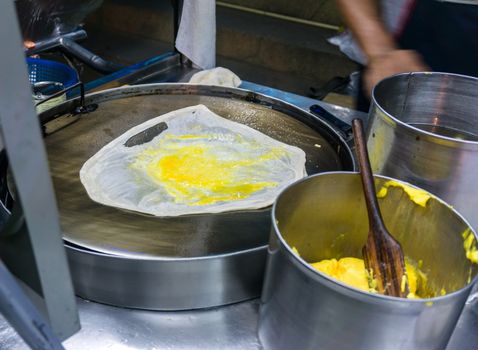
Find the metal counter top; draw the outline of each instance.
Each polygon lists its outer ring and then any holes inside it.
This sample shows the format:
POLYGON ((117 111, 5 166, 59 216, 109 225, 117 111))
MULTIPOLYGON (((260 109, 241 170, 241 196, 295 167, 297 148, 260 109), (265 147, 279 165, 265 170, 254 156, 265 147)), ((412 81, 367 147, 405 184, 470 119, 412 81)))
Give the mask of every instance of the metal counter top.
MULTIPOLYGON (((148 350, 171 349, 205 349, 209 350, 240 349, 252 350, 262 349, 256 335, 258 300, 250 301, 213 309, 196 311, 162 312, 135 310, 113 307, 78 299, 78 306, 82 328, 79 332, 63 343, 66 349, 71 350, 131 350, 135 349, 148 350)), ((0 350, 24 350, 29 348, 15 332, 0 316, 0 350)))
MULTIPOLYGON (((81 331, 64 342, 65 348, 69 350, 89 350, 112 349, 116 350, 137 349, 147 350, 166 349, 206 349, 210 350, 237 349, 245 349, 249 350, 262 349, 256 333, 257 317, 259 306, 259 300, 254 300, 217 308, 205 310, 174 312, 161 312, 125 309, 90 302, 78 298, 78 305, 82 327, 81 331)), ((476 350, 478 346, 478 291, 475 287, 475 293, 470 297, 447 350, 476 350)), ((11 327, 0 317, 0 350, 24 350, 28 348, 11 327)))
MULTIPOLYGON (((63 343, 67 350, 81 350, 112 349, 116 350, 137 349, 209 349, 262 349, 256 333, 258 317, 259 301, 258 299, 212 309, 175 312, 164 312, 137 310, 114 307, 96 303, 77 298, 82 330, 63 343)), ((478 350, 478 286, 476 286, 469 299, 447 350, 478 350)), ((366 119, 366 114, 321 102, 316 100, 247 82, 244 82, 241 88, 249 89, 284 100, 307 110, 311 104, 319 104, 333 114, 347 122, 356 117, 366 119)), ((0 350, 22 350, 28 348, 0 314, 0 350)))

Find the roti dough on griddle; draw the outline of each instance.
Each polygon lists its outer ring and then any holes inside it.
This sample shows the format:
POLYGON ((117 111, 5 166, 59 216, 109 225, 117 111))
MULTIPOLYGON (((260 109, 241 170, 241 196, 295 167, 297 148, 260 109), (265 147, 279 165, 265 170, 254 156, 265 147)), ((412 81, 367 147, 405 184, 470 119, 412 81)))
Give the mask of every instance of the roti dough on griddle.
POLYGON ((158 216, 176 216, 190 214, 213 213, 237 210, 256 209, 271 205, 279 193, 287 186, 305 176, 305 153, 301 149, 282 143, 247 126, 218 116, 202 104, 170 112, 134 127, 105 146, 86 162, 80 170, 80 179, 91 199, 101 204, 158 216))

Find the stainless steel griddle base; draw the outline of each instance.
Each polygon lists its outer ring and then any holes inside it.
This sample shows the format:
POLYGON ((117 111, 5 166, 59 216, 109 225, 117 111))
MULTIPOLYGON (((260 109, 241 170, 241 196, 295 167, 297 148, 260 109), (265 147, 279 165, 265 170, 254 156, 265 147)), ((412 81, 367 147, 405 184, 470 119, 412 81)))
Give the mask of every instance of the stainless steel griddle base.
POLYGON ((270 225, 270 209, 231 212, 222 214, 194 215, 175 218, 159 218, 120 210, 100 205, 89 199, 79 179, 78 173, 83 163, 106 144, 130 128, 156 116, 184 107, 203 104, 221 116, 250 126, 280 141, 302 148, 307 156, 306 170, 310 174, 324 171, 353 169, 353 160, 349 149, 343 140, 328 126, 315 117, 298 108, 281 101, 245 90, 180 84, 153 84, 114 89, 91 95, 86 99, 86 103, 98 103, 98 109, 91 113, 79 116, 68 116, 76 102, 68 102, 45 113, 40 117, 45 121, 55 117, 70 118, 74 122, 48 135, 45 140, 60 213, 62 229, 68 249, 75 287, 78 294, 89 299, 121 306, 166 310, 200 308, 226 304, 258 296, 260 292, 270 225))

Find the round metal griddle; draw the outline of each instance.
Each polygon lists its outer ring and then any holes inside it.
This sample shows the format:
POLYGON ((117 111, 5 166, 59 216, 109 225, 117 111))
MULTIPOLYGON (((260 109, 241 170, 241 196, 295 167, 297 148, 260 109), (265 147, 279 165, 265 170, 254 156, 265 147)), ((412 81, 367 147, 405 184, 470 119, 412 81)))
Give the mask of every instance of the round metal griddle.
POLYGON ((222 117, 245 124, 280 141, 302 148, 306 153, 307 174, 337 170, 353 170, 354 164, 350 150, 344 141, 327 125, 312 115, 285 102, 244 90, 183 84, 153 84, 114 89, 87 96, 85 104, 98 103, 96 111, 84 115, 70 116, 79 100, 69 101, 40 115, 42 122, 54 123, 62 119, 70 119, 74 122, 48 135, 45 139, 60 215, 61 225, 68 250, 75 286, 78 294, 92 300, 124 306, 155 309, 187 309, 227 304, 259 295, 262 282, 266 246, 270 230, 270 208, 216 214, 184 216, 175 218, 158 218, 120 210, 95 203, 87 195, 79 179, 81 165, 102 147, 127 130, 153 117, 188 106, 203 104, 222 117))

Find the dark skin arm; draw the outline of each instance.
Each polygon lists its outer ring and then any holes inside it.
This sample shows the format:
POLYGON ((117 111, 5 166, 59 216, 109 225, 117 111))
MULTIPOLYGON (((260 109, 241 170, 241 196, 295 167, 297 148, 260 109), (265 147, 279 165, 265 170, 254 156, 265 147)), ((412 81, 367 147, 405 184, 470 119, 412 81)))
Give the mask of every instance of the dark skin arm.
POLYGON ((367 60, 367 67, 364 72, 364 91, 367 96, 370 96, 373 86, 385 77, 403 72, 418 71, 429 71, 429 67, 425 64, 419 54, 411 50, 403 50, 399 48, 394 39, 392 34, 388 32, 381 18, 378 4, 376 0, 336 0, 337 3, 346 23, 365 55, 367 60))

